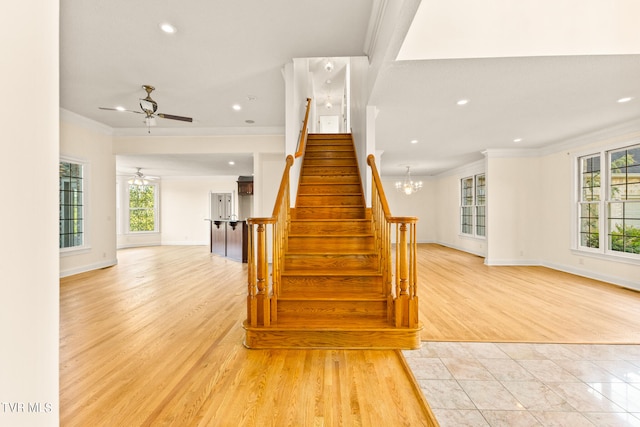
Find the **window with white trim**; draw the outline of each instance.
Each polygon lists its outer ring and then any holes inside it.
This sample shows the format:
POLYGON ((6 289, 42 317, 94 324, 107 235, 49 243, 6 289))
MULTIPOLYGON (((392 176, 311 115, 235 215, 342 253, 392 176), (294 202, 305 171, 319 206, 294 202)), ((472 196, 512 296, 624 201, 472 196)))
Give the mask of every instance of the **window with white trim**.
POLYGON ((133 233, 144 232, 153 232, 158 231, 158 216, 157 207, 158 193, 156 184, 150 184, 142 185, 130 184, 128 187, 129 211, 129 232, 133 233))
POLYGON ((84 165, 80 163, 64 160, 59 162, 59 249, 83 247, 85 244, 84 230, 85 226, 84 165))
POLYGON ((461 179, 461 197, 460 220, 460 234, 477 237, 486 237, 486 188, 485 173, 472 176, 461 179))
POLYGON ((606 254, 640 258, 640 144, 627 147, 590 154, 578 158, 579 182, 578 211, 578 249, 606 254))

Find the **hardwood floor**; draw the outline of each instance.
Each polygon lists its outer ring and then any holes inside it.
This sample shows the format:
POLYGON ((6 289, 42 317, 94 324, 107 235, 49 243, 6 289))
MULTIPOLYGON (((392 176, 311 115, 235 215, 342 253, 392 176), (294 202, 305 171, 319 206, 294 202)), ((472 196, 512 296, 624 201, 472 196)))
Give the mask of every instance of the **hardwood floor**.
MULTIPOLYGON (((241 324, 246 317, 246 265, 209 254, 206 247, 170 246, 119 250, 117 266, 61 279, 60 294, 60 417, 62 426, 160 426, 164 425, 251 426, 431 425, 410 378, 404 374, 404 361, 397 351, 347 350, 248 350, 242 346, 243 331, 241 324)), ((538 267, 485 267, 481 258, 435 245, 419 245, 419 290, 423 340, 640 343, 640 293, 538 267)))
POLYGON ((500 342, 577 343, 617 343, 640 344, 640 293, 601 282, 541 267, 521 267, 485 266, 483 258, 437 245, 419 245, 418 256, 420 319, 425 325, 420 337, 424 341, 477 341, 500 342))
POLYGON ((323 426, 378 425, 382 419, 385 425, 412 426, 431 425, 420 394, 404 371, 404 360, 398 351, 348 350, 248 350, 242 345, 243 331, 241 324, 246 316, 246 265, 208 254, 207 247, 168 246, 122 250, 118 254, 119 264, 114 267, 61 279, 60 416, 62 426, 156 426, 160 425, 255 426, 323 426))

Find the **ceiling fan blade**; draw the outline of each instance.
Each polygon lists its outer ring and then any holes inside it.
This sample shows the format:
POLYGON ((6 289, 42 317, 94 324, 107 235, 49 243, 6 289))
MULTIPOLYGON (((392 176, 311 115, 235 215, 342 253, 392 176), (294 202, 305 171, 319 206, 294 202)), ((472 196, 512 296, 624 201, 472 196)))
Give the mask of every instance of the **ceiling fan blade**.
POLYGON ((139 114, 145 114, 145 113, 138 111, 133 110, 129 110, 123 109, 125 110, 120 109, 105 107, 98 107, 99 109, 113 111, 123 112, 127 112, 139 114))
POLYGON ((157 116, 166 119, 176 120, 188 122, 192 122, 193 120, 192 118, 188 117, 179 116, 161 113, 158 113, 157 116))

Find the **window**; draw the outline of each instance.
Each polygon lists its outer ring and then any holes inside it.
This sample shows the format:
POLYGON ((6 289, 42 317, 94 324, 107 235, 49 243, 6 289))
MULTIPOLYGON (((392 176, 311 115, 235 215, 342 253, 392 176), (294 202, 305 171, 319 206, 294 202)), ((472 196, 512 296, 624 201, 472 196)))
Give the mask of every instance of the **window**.
POLYGON ((84 246, 85 242, 84 233, 84 188, 83 165, 81 164, 68 161, 61 161, 59 164, 59 248, 71 248, 84 246))
POLYGON ((157 188, 156 184, 138 185, 131 184, 129 187, 129 232, 152 232, 157 231, 157 188))
POLYGON ((640 145, 627 147, 588 155, 579 158, 579 180, 580 184, 578 202, 579 235, 578 248, 613 255, 637 256, 640 252, 640 145), (605 168, 601 167, 601 159, 605 159, 605 168), (600 190, 605 185, 605 192, 600 190))
POLYGON ((473 234, 473 178, 471 177, 461 179, 461 186, 462 190, 461 199, 461 234, 473 234))
POLYGON ((607 232, 608 236, 607 249, 617 252, 640 254, 640 145, 614 151, 608 152, 609 188, 609 200, 607 204, 607 232))
POLYGON ((484 237, 486 236, 486 196, 485 175, 483 174, 481 175, 476 175, 475 179, 476 211, 476 235, 484 237))
POLYGON ((594 155, 581 158, 580 163, 580 180, 581 184, 579 206, 579 222, 580 246, 586 248, 599 248, 599 224, 600 192, 601 175, 600 166, 600 155, 594 155))
POLYGON ((460 212, 461 234, 479 237, 486 237, 486 186, 484 173, 470 177, 466 177, 461 180, 461 214, 460 212))

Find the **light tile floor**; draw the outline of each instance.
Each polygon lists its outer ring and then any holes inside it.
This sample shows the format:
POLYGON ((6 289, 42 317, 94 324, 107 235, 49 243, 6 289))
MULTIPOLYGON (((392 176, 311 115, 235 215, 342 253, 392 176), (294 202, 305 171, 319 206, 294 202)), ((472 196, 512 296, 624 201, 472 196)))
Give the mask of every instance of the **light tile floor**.
POLYGON ((603 345, 495 343, 423 342, 420 350, 402 351, 441 427, 486 426, 571 426, 640 427, 640 345, 603 345))

